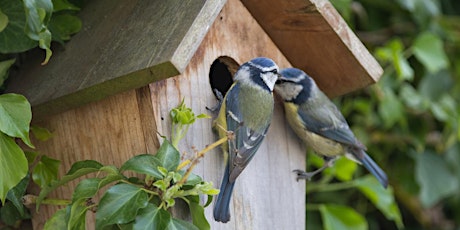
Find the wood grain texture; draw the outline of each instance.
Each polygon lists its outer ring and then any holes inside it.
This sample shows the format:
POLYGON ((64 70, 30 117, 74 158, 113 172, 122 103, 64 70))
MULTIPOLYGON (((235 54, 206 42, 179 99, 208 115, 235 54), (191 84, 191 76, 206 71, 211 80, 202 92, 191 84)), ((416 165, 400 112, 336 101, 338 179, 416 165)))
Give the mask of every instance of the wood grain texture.
MULTIPOLYGON (((61 161, 59 172, 60 176, 64 175, 76 161, 87 160, 95 160, 105 164, 120 167, 123 162, 135 155, 150 152, 154 152, 159 148, 155 125, 148 121, 153 113, 150 95, 144 93, 149 91, 148 87, 117 94, 107 98, 51 117, 39 123, 40 127, 45 127, 53 132, 53 137, 46 142, 34 141, 35 146, 40 153, 57 159, 61 161)), ((39 213, 33 212, 33 223, 34 229, 42 229, 45 222, 58 208, 54 206, 41 205, 39 213)), ((70 199, 73 191, 79 180, 77 180, 58 188, 55 192, 51 193, 49 197, 66 199, 70 199)), ((94 214, 89 212, 87 216, 88 220, 87 229, 94 229, 94 214)))
POLYGON ((115 0, 89 1, 81 13, 84 28, 65 45, 65 50, 53 44, 54 53, 48 65, 40 66, 43 56, 35 55, 33 60, 28 60, 17 75, 11 78, 7 91, 19 93, 25 95, 33 106, 34 115, 35 119, 62 111, 124 91, 144 86, 154 81, 177 75, 184 70, 210 26, 224 4, 225 0, 212 1, 202 0, 187 1, 177 0, 135 0, 131 1, 115 0))
POLYGON ((271 38, 294 66, 302 69, 313 77, 321 88, 331 97, 338 96, 375 83, 384 71, 348 26, 328 0, 292 0, 288 1, 270 0, 263 1, 253 0, 241 0, 271 38))
MULTIPOLYGON (((211 229, 221 230, 236 229, 305 229, 305 182, 297 182, 292 170, 305 168, 305 149, 285 123, 283 111, 281 104, 277 104, 275 113, 267 136, 255 157, 237 180, 231 204, 231 221, 225 224, 214 222, 212 215, 213 204, 205 210, 206 215, 211 224, 211 229)), ((179 76, 152 83, 150 87, 155 115, 157 123, 158 130, 164 135, 169 136, 170 125, 169 110, 178 105, 184 97, 185 103, 193 109, 196 114, 203 113, 210 113, 204 107, 214 105, 216 101, 210 89, 208 78, 211 65, 218 57, 227 56, 235 59, 239 64, 258 56, 265 56, 273 59, 281 66, 288 67, 290 64, 245 8, 239 0, 229 0, 217 18, 183 74, 179 76)), ((217 139, 212 132, 210 119, 200 119, 190 129, 188 134, 179 146, 181 151, 193 155, 193 148, 202 149, 217 139)), ((209 181, 213 182, 215 187, 219 188, 225 165, 224 157, 218 148, 206 154, 194 172, 209 181)))

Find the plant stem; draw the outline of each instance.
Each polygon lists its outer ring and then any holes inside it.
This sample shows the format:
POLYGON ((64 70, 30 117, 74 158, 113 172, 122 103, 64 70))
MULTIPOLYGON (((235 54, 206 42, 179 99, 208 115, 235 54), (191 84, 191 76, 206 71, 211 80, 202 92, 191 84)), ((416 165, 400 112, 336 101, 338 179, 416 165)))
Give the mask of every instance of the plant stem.
MULTIPOLYGON (((58 205, 67 205, 71 203, 71 201, 70 200, 60 199, 43 199, 41 202, 41 204, 58 205)), ((36 199, 37 201, 38 196, 28 194, 23 197, 23 201, 24 205, 27 205, 36 204, 36 199)))
POLYGON ((178 182, 178 185, 181 185, 185 183, 194 167, 195 167, 197 163, 197 159, 198 159, 204 156, 205 153, 224 143, 224 142, 228 140, 228 137, 226 136, 209 145, 205 148, 199 152, 198 152, 196 157, 190 162, 192 162, 190 166, 187 170, 185 174, 182 179, 178 182))

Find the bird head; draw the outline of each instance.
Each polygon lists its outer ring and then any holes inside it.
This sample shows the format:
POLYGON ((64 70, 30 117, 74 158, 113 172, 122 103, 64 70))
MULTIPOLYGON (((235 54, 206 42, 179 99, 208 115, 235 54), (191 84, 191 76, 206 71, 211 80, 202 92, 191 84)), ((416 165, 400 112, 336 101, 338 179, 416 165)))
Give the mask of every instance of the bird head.
POLYGON ((300 104, 312 98, 318 89, 314 80, 304 72, 302 70, 295 68, 287 68, 280 71, 280 76, 276 82, 274 90, 284 101, 288 102, 292 102, 296 104, 300 104))
POLYGON ((241 65, 235 75, 235 80, 243 83, 244 84, 248 84, 257 87, 259 87, 265 90, 272 92, 275 84, 279 76, 279 69, 275 62, 268 58, 263 57, 259 57, 251 60, 241 65))

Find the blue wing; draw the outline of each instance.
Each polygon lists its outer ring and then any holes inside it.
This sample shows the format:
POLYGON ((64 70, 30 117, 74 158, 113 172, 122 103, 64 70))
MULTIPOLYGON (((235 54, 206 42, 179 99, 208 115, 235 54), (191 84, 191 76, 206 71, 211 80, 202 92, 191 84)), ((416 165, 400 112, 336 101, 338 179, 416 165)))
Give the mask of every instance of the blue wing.
POLYGON ((363 149, 367 148, 357 140, 345 119, 341 113, 333 103, 322 92, 318 92, 317 98, 308 101, 300 106, 298 110, 298 115, 302 120, 305 128, 310 131, 322 136, 340 143, 363 149))
POLYGON ((268 130, 268 126, 263 130, 258 132, 246 126, 245 126, 241 111, 240 104, 238 98, 240 90, 239 84, 235 84, 229 91, 226 96, 226 113, 227 131, 234 131, 235 139, 228 142, 229 150, 228 169, 230 174, 229 181, 231 182, 235 180, 244 169, 253 157, 260 146, 268 130))

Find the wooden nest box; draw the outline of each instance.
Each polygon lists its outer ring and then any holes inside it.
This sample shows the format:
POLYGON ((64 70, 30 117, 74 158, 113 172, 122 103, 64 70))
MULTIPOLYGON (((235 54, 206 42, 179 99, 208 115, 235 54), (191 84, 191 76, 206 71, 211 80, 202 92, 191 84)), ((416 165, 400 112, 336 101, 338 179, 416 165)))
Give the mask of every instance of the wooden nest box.
MULTIPOLYGON (((383 70, 327 0, 256 1, 252 0, 141 1, 102 0, 89 2, 82 11, 83 29, 62 48, 56 48, 49 64, 40 67, 41 55, 26 64, 17 75, 13 77, 7 91, 25 95, 33 105, 34 122, 52 131, 55 136, 46 142, 35 142, 38 151, 62 161, 60 176, 69 170, 71 164, 80 160, 91 159, 118 166, 132 156, 143 153, 155 153, 161 139, 158 134, 170 136, 169 111, 185 99, 185 103, 197 113, 209 113, 205 108, 216 103, 209 81, 221 82, 220 73, 234 72, 238 65, 260 55, 271 58, 282 68, 294 66, 302 69, 311 75, 329 96, 341 95, 376 82, 383 70), (217 69, 210 70, 213 63, 217 69)), ((236 182, 231 208, 232 218, 228 224, 215 223, 212 217, 212 205, 205 210, 213 229, 303 229, 305 225, 305 182, 297 182, 292 170, 305 168, 305 149, 286 125, 281 105, 277 104, 271 128, 258 153, 236 182)), ((201 119, 194 124, 180 145, 181 151, 192 152, 193 146, 200 149, 217 140, 211 130, 211 119, 201 119)), ((225 163, 219 149, 207 153, 194 172, 219 187, 225 163)), ((35 228, 40 229, 45 221, 57 209, 43 205, 33 219, 35 228)), ((53 196, 69 199, 76 183, 60 188, 53 196)))

